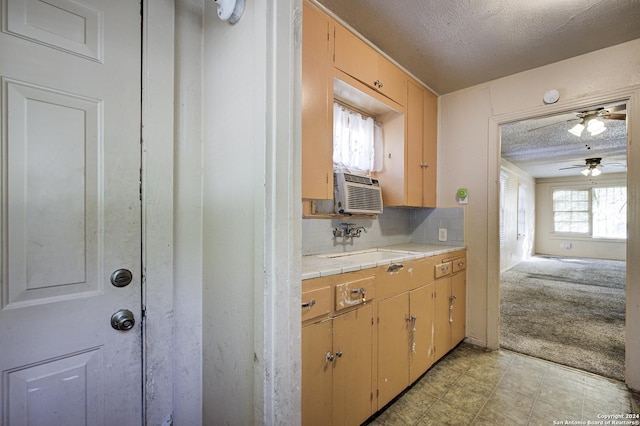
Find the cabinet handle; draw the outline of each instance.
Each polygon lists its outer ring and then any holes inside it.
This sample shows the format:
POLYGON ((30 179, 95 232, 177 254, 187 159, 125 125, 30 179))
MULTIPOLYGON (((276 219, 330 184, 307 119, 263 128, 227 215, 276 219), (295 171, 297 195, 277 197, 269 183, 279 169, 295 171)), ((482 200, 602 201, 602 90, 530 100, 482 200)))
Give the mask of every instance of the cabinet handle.
POLYGON ((334 360, 334 355, 330 353, 332 352, 327 352, 326 355, 326 360, 330 362, 334 360))
POLYGON ((391 273, 396 272, 404 268, 403 264, 392 264, 388 267, 387 272, 387 273, 391 273))
POLYGON ((308 302, 306 302, 302 303, 301 307, 303 308, 307 308, 309 309, 315 305, 316 303, 315 299, 313 299, 308 302))
POLYGON ((365 303, 366 301, 366 289, 364 288, 360 288, 358 289, 354 289, 350 292, 353 294, 361 294, 362 298, 362 303, 365 303))
POLYGON ((416 324, 417 316, 413 315, 406 318, 406 322, 411 322, 412 326, 411 331, 411 343, 410 348, 411 352, 415 353, 416 352, 415 347, 415 342, 416 324))
POLYGON ((449 267, 447 266, 443 267, 441 269, 443 273, 447 272, 449 269, 449 267))
POLYGON ((339 358, 342 357, 343 354, 342 351, 337 351, 335 355, 339 358))
POLYGON ((462 262, 458 262, 457 266, 460 267, 464 266, 464 262, 460 261, 462 262))

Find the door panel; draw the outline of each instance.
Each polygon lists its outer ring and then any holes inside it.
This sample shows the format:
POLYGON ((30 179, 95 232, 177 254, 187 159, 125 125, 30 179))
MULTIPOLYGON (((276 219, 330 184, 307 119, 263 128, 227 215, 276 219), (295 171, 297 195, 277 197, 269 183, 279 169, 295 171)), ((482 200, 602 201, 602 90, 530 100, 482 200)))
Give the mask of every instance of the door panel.
POLYGON ((410 343, 409 326, 409 296, 406 292, 379 302, 378 347, 378 410, 384 406, 409 385, 409 347, 410 343))
POLYGON ((62 424, 69 425, 140 424, 142 416, 141 323, 141 235, 139 181, 140 159, 140 118, 141 28, 140 3, 125 0, 111 1, 93 0, 4 0, 1 4, 2 21, 0 70, 2 110, 0 181, 1 250, 0 351, 0 424, 62 424), (111 315, 120 309, 132 310, 138 323, 129 331, 116 331, 110 325, 111 315), (121 289, 110 284, 110 274, 119 267, 132 271, 133 281, 121 289))

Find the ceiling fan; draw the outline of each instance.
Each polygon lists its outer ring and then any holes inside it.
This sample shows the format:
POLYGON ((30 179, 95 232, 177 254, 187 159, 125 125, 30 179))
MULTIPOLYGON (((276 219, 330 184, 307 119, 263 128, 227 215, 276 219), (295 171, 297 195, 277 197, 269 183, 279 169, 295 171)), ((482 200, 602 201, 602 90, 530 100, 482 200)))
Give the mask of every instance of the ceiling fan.
POLYGON ((592 137, 606 131, 605 123, 598 119, 626 120, 626 113, 618 113, 616 112, 626 110, 626 105, 619 105, 608 108, 599 108, 594 110, 579 112, 576 114, 579 121, 575 126, 568 130, 571 133, 579 137, 580 137, 585 127, 592 137))
MULTIPOLYGON (((602 158, 587 158, 584 165, 575 165, 568 167, 561 168, 558 170, 563 170, 577 168, 585 168, 580 172, 585 176, 597 176, 601 174, 601 170, 597 167, 603 167, 606 165, 601 163, 602 158)), ((623 163, 608 163, 607 166, 620 167, 626 167, 623 163)))
POLYGON ((619 105, 608 107, 601 107, 588 110, 582 111, 576 113, 576 118, 568 120, 558 123, 554 123, 528 130, 530 131, 534 131, 539 129, 564 123, 569 123, 574 121, 578 121, 578 123, 567 131, 577 136, 581 136, 582 132, 586 128, 592 136, 602 133, 606 130, 605 123, 601 120, 626 120, 626 104, 619 105))

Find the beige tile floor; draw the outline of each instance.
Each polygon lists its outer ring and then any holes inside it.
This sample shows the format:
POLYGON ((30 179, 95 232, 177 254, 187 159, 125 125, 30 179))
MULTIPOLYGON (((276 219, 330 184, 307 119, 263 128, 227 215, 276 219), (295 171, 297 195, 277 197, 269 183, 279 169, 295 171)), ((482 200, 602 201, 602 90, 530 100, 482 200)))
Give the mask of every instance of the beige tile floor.
MULTIPOLYGON (((372 425, 522 425, 607 424, 607 415, 629 415, 638 414, 638 395, 632 394, 623 383, 600 377, 595 375, 505 350, 490 351, 464 342, 442 359, 411 387, 367 423, 372 425)), ((619 418, 615 420, 637 422, 616 424, 640 424, 640 418, 619 418)))

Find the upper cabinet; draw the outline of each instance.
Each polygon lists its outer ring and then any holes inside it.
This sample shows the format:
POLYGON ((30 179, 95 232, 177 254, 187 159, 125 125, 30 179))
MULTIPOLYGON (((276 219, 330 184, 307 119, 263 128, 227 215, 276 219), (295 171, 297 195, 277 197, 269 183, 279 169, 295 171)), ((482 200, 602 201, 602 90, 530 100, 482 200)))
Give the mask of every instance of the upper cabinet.
POLYGON ((384 164, 383 171, 378 175, 382 188, 384 206, 436 207, 437 145, 437 96, 410 78, 407 82, 407 89, 405 113, 405 137, 401 139, 385 139, 384 164))
POLYGON ((302 199, 333 199, 333 165, 332 160, 333 140, 333 66, 332 62, 333 50, 333 32, 330 28, 330 18, 314 6, 304 1, 303 11, 302 34, 302 191, 302 199))
POLYGON ((335 52, 334 61, 335 67, 399 104, 404 106, 406 101, 406 74, 400 69, 359 38, 342 26, 335 25, 335 52))
POLYGON ((384 139, 383 170, 376 174, 381 184, 384 206, 436 207, 437 97, 360 38, 326 14, 309 0, 303 2, 302 41, 302 199, 307 200, 333 200, 333 98, 374 116, 376 121, 383 124, 384 139))

